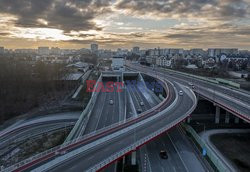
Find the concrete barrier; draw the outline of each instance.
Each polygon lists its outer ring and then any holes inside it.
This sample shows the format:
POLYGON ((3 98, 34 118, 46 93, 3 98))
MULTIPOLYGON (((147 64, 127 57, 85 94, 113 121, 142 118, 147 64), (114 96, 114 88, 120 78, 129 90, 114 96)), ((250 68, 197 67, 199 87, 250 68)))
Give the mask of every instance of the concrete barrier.
POLYGON ((213 164, 217 169, 220 172, 228 172, 233 171, 229 169, 218 157, 210 148, 200 137, 192 127, 188 125, 183 123, 182 125, 185 130, 190 134, 191 134, 191 135, 198 144, 202 150, 203 149, 206 150, 207 156, 213 164))

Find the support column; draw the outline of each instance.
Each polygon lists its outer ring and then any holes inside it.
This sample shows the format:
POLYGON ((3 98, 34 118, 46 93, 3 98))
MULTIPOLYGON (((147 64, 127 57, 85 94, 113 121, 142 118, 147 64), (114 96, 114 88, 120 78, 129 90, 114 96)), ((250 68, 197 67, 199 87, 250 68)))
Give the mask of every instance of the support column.
POLYGON ((136 165, 136 151, 134 151, 133 153, 132 151, 131 164, 132 165, 136 165))
POLYGON ((123 156, 122 161, 122 172, 124 171, 125 164, 125 160, 126 156, 123 156))
POLYGON ((187 119, 187 123, 190 123, 191 119, 191 117, 188 117, 187 119))
POLYGON ((237 117, 236 116, 234 121, 237 125, 239 122, 239 118, 237 117))
POLYGON ((225 119, 225 123, 228 124, 230 119, 230 114, 227 110, 226 112, 225 119))
POLYGON ((215 123, 218 124, 219 124, 220 120, 220 107, 218 106, 216 106, 216 110, 215 119, 215 123))

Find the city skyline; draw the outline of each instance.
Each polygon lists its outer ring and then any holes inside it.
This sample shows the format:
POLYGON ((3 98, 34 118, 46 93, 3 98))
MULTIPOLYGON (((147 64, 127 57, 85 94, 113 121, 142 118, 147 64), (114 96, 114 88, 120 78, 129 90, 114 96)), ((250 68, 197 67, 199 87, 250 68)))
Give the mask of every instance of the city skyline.
POLYGON ((78 49, 83 48, 89 48, 89 44, 94 43, 98 43, 101 49, 131 48, 137 45, 143 49, 159 47, 180 48, 188 49, 195 48, 233 48, 246 49, 250 50, 250 12, 250 0, 240 0, 236 1, 230 0, 186 0, 182 1, 178 0, 166 1, 159 0, 147 1, 123 0, 109 0, 105 1, 95 0, 82 1, 76 0, 70 2, 63 0, 62 1, 52 0, 37 1, 33 0, 18 1, 2 0, 0 3, 0 46, 10 49, 27 48, 35 48, 43 46, 78 49))

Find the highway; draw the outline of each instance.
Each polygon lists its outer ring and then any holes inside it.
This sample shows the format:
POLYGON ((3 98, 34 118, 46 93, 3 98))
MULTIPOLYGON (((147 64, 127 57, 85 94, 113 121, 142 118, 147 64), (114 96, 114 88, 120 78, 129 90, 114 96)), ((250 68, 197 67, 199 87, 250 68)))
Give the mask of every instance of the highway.
POLYGON ((140 150, 142 172, 145 168, 145 164, 147 164, 146 171, 156 172, 154 171, 161 172, 174 172, 179 171, 186 172, 190 171, 195 172, 203 172, 208 171, 202 161, 195 152, 187 139, 183 133, 182 129, 178 126, 169 131, 165 134, 153 141, 143 146, 140 150), (166 150, 168 155, 168 159, 164 159, 160 158, 159 153, 162 150, 166 150), (146 158, 144 157, 146 153, 146 158), (145 158, 147 162, 145 163, 145 158))
MULTIPOLYGON (((127 153, 135 149, 139 148, 139 146, 154 138, 183 120, 190 115, 193 110, 195 109, 197 101, 193 93, 187 88, 175 83, 173 85, 169 83, 167 85, 163 84, 168 93, 167 99, 153 108, 144 112, 136 118, 130 119, 124 123, 106 130, 102 130, 89 136, 84 137, 84 139, 78 139, 70 144, 63 145, 56 151, 50 151, 46 154, 43 153, 39 159, 25 162, 25 165, 19 166, 18 171, 22 171, 24 170, 29 171, 37 166, 36 170, 46 169, 50 171, 79 171, 81 170, 94 171, 101 168, 127 153), (183 90, 184 94, 183 96, 178 96, 177 91, 183 90), (68 153, 62 155, 58 154, 59 151, 68 153)), ((163 83, 167 82, 162 80, 163 83)))
MULTIPOLYGON (((179 126, 177 126, 164 134, 160 137, 150 142, 143 146, 139 149, 140 157, 140 167, 141 171, 145 171, 155 172, 153 171, 162 172, 170 172, 183 171, 202 172, 206 171, 206 165, 203 164, 201 159, 199 159, 193 148, 187 139, 185 134, 179 126), (161 159, 158 153, 162 150, 166 150, 168 155, 168 159, 161 159)), ((154 97, 153 102, 148 99, 151 106, 155 106, 160 100, 158 97, 154 97)), ((143 88, 138 88, 141 89, 143 88)))
POLYGON ((80 112, 64 112, 62 113, 52 114, 48 115, 31 118, 22 120, 20 122, 16 123, 13 124, 0 132, 0 137, 1 141, 0 148, 5 146, 4 145, 14 141, 15 140, 20 140, 24 139, 28 137, 32 137, 33 135, 37 135, 40 133, 48 131, 54 128, 62 127, 60 126, 65 123, 65 126, 72 125, 71 122, 75 123, 75 121, 79 118, 80 112))
MULTIPOLYGON (((90 118, 86 126, 86 128, 82 135, 84 135, 90 133, 94 131, 110 125, 119 121, 119 119, 123 118, 125 116, 124 114, 119 114, 119 107, 120 108, 124 108, 124 106, 120 106, 121 103, 122 105, 121 99, 119 99, 119 95, 121 95, 116 91, 116 87, 114 87, 114 91, 112 92, 100 92, 98 95, 98 97, 94 107, 91 113, 90 118), (110 104, 110 100, 113 100, 114 104, 112 105, 110 104), (120 115, 122 116, 120 117, 119 115, 120 115)), ((124 96, 124 92, 121 92, 122 96, 124 96)), ((106 83, 107 82, 104 82, 104 86, 106 83)))
POLYGON ((250 95, 247 94, 233 89, 228 88, 224 86, 210 83, 194 78, 190 78, 190 77, 172 72, 167 71, 163 69, 158 68, 152 69, 152 68, 139 65, 134 65, 130 64, 128 65, 137 71, 142 71, 146 73, 153 73, 157 75, 162 77, 166 77, 171 81, 180 83, 184 85, 188 85, 191 81, 195 86, 194 92, 198 93, 198 94, 207 99, 210 101, 214 102, 220 106, 221 107, 236 115, 246 121, 250 122, 250 95))
MULTIPOLYGON (((57 167, 49 170, 52 171, 61 171, 67 169, 67 171, 77 171, 86 170, 95 165, 96 163, 101 161, 107 158, 107 154, 110 155, 132 144, 142 138, 152 133, 158 129, 163 127, 171 121, 175 120, 180 117, 185 113, 193 106, 193 99, 186 94, 184 96, 179 98, 175 107, 170 110, 166 114, 148 122, 147 122, 146 126, 140 126, 131 131, 118 136, 114 139, 110 140, 110 141, 97 146, 97 148, 93 150, 91 149, 85 153, 81 155, 75 157, 71 159, 57 167), (185 102, 185 105, 182 103, 185 102), (157 125, 153 124, 157 123, 157 125)), ((181 89, 180 87, 176 85, 177 89, 181 89)))
MULTIPOLYGON (((84 132, 85 135, 94 131, 110 125, 122 120, 124 120, 124 118, 128 118, 132 117, 132 115, 136 113, 136 110, 132 110, 134 109, 138 109, 141 107, 139 103, 140 102, 144 102, 145 106, 142 106, 142 111, 145 111, 151 108, 151 107, 148 102, 144 95, 146 94, 149 100, 153 100, 153 97, 149 97, 150 95, 146 92, 142 93, 142 91, 146 90, 146 89, 134 87, 126 86, 128 87, 124 87, 122 92, 120 93, 116 92, 117 88, 113 91, 115 92, 99 93, 98 97, 97 102, 94 109, 93 110, 84 132), (109 100, 113 99, 114 103, 115 104, 111 105, 109 104, 109 100), (126 114, 124 109, 126 105, 126 114), (122 112, 124 113, 119 113, 122 112), (126 100, 126 104, 125 103, 126 100)), ((115 171, 116 164, 112 164, 104 171, 115 171)), ((157 104, 156 102, 154 106, 157 104)))

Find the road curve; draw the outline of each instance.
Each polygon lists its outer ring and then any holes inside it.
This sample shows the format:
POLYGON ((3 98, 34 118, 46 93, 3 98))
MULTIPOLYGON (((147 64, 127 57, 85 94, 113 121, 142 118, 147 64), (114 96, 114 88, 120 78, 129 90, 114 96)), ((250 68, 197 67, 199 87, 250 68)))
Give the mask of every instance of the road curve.
POLYGON ((147 74, 148 73, 154 73, 159 76, 162 77, 166 78, 167 77, 170 81, 174 82, 175 81, 184 85, 188 85, 189 82, 192 82, 195 86, 194 92, 198 94, 204 98, 216 104, 216 105, 225 109, 231 113, 248 122, 250 122, 250 95, 242 92, 241 91, 228 88, 221 85, 218 85, 197 79, 188 77, 183 75, 172 72, 167 71, 163 69, 157 69, 159 68, 152 69, 152 68, 139 65, 128 64, 130 68, 137 71, 141 71, 147 74))
POLYGON ((196 97, 191 90, 178 84, 172 84, 165 80, 158 78, 164 85, 164 88, 169 90, 168 98, 155 107, 143 113, 136 118, 129 119, 125 122, 107 130, 103 130, 81 140, 79 140, 70 144, 61 146, 58 150, 54 150, 36 158, 26 162, 18 167, 15 166, 9 170, 16 171, 29 171, 35 168, 38 170, 60 171, 64 170, 71 171, 81 170, 88 171, 95 171, 103 168, 120 157, 138 148, 142 145, 153 139, 180 122, 190 115, 195 108, 197 103, 196 97), (184 96, 178 96, 177 91, 184 90, 184 96), (64 152, 67 151, 67 154, 59 156, 57 152, 64 152))

